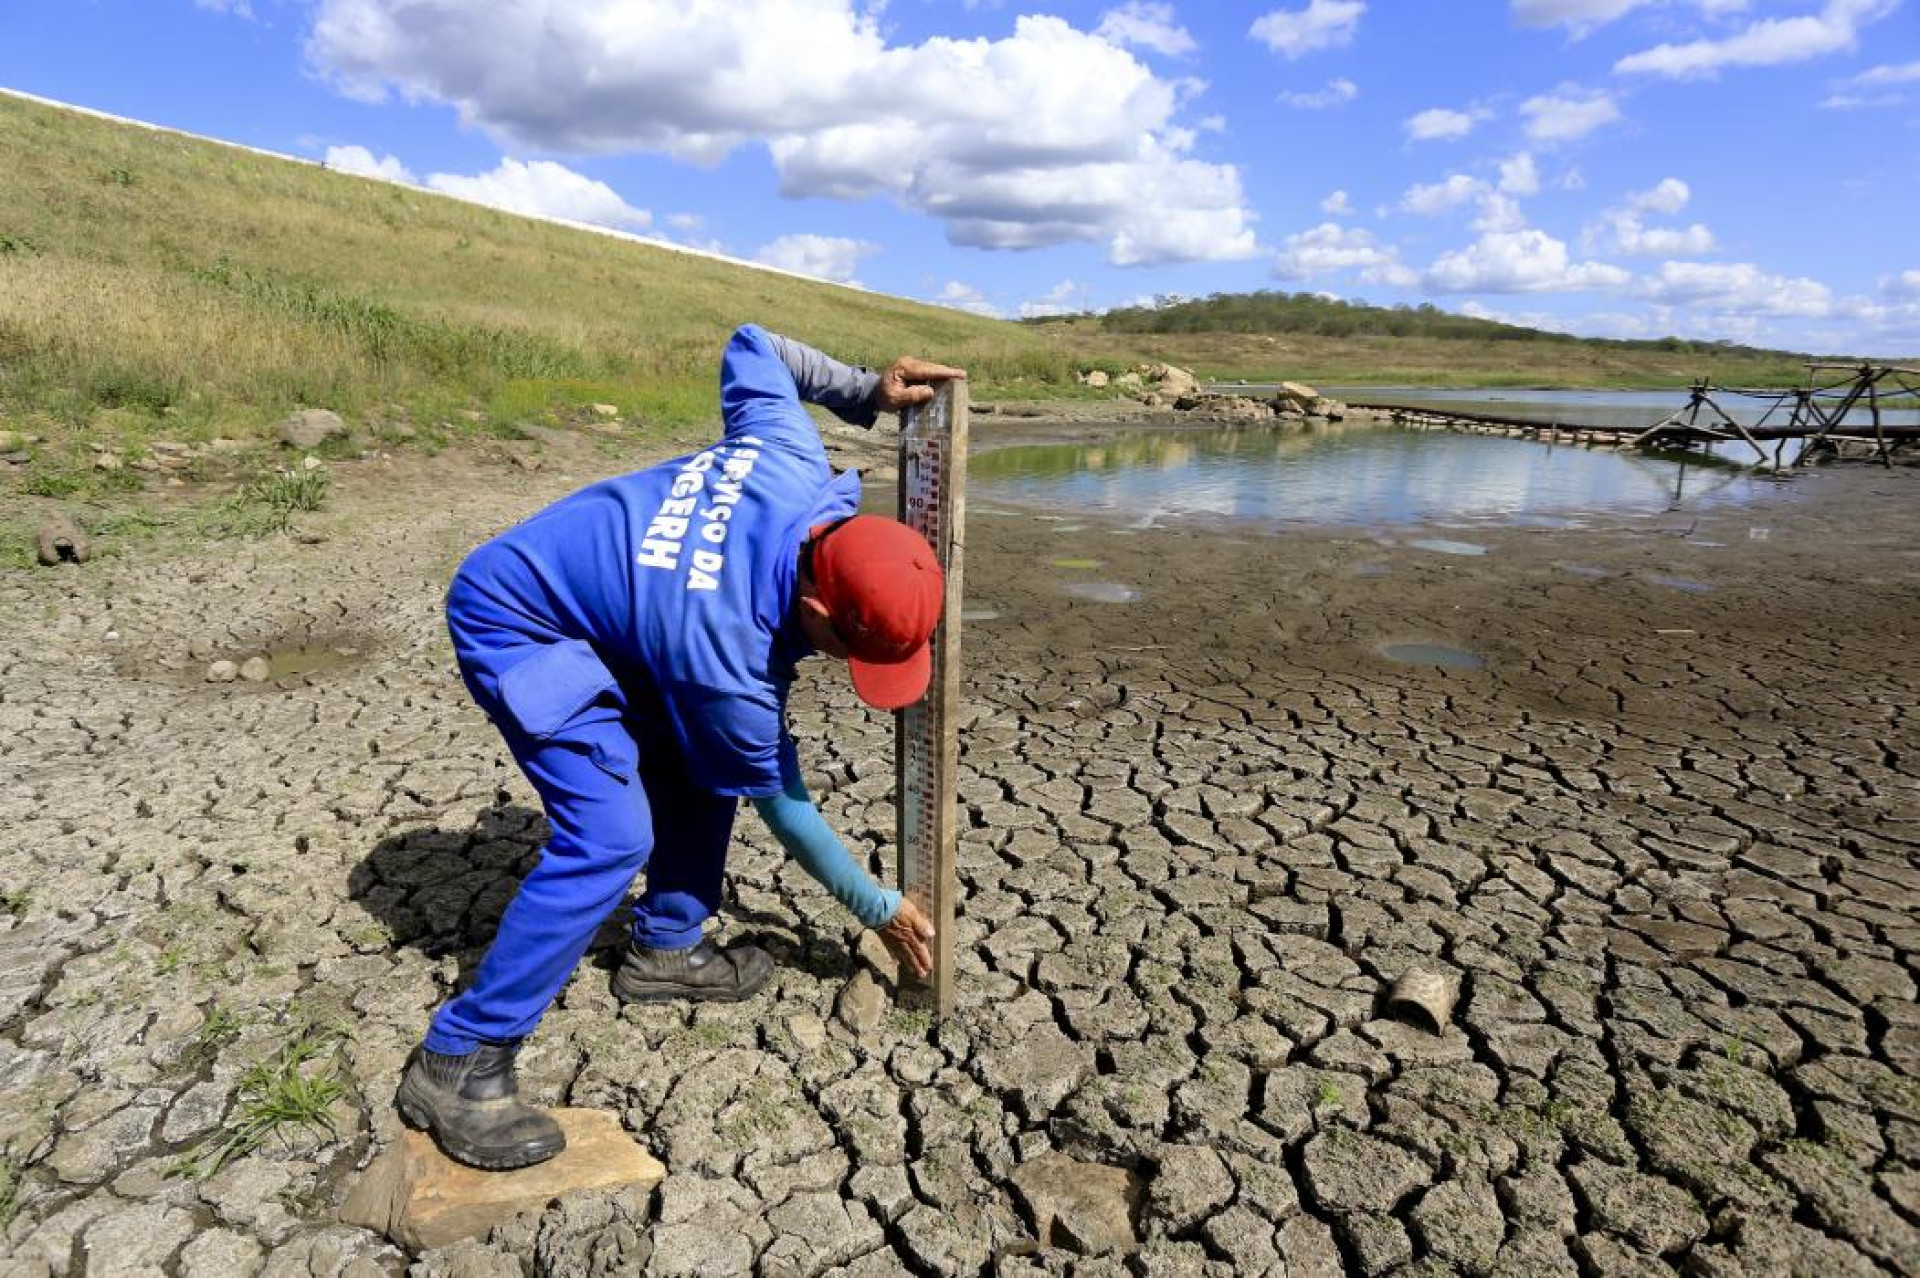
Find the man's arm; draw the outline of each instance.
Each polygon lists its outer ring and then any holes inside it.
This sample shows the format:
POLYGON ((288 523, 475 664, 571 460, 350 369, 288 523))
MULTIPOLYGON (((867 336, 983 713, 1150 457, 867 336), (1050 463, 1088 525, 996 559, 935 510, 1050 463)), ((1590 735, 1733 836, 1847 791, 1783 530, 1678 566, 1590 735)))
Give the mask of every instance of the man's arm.
POLYGON ((792 376, 802 401, 822 405, 850 424, 871 428, 880 413, 893 412, 932 400, 936 383, 966 376, 964 370, 901 355, 881 374, 861 366, 849 366, 807 345, 778 334, 767 333, 771 343, 792 376))
POLYGON ((923 979, 931 969, 932 926, 912 901, 875 883, 831 830, 813 802, 800 775, 796 752, 789 737, 781 747, 782 793, 752 799, 756 811, 795 861, 852 912, 864 925, 877 931, 894 956, 923 979))
POLYGON ((850 424, 869 428, 875 423, 880 410, 876 401, 882 376, 862 366, 847 365, 805 344, 778 334, 768 333, 771 344, 791 374, 802 401, 825 407, 850 424))

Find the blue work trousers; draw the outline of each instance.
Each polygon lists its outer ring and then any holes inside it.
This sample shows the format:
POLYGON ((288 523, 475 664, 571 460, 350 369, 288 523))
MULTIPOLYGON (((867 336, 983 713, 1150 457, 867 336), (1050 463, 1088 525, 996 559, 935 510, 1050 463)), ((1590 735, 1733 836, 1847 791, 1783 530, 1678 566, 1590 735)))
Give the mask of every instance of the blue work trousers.
POLYGON ((697 788, 671 735, 636 722, 617 686, 597 696, 550 736, 535 739, 495 710, 463 661, 469 687, 500 729, 513 756, 542 799, 551 833, 538 862, 511 901, 471 986, 438 1009, 426 1039, 428 1050, 463 1054, 481 1043, 511 1042, 529 1035, 568 979, 605 919, 620 904, 638 872, 646 869, 647 884, 633 911, 633 939, 650 948, 679 949, 699 943, 703 922, 716 912, 737 801, 697 788))

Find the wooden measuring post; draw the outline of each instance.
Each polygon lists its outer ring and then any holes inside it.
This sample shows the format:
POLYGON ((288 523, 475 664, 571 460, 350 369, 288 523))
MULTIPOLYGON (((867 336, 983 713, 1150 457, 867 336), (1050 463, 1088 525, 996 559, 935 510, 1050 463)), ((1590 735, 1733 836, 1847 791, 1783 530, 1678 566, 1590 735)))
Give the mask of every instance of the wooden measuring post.
POLYGON ((931 639, 933 665, 928 691, 921 701, 896 713, 896 786, 898 877, 902 892, 916 901, 936 929, 930 987, 935 1015, 944 1017, 954 1009, 954 910, 957 891, 956 858, 959 818, 957 791, 965 468, 968 418, 966 382, 944 382, 932 403, 903 412, 899 448, 899 518, 926 537, 946 574, 942 618, 931 639))

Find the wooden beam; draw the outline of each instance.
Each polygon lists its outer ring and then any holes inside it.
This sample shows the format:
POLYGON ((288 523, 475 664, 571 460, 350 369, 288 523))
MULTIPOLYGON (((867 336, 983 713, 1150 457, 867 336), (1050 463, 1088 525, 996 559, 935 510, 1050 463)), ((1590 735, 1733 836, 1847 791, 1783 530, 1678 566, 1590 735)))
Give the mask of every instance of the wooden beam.
POLYGON ((932 638, 933 667, 928 692, 920 702, 896 713, 896 790, 898 882, 936 927, 932 972, 926 986, 936 1017, 951 1015, 955 1002, 954 923, 957 894, 957 839, 962 817, 957 794, 960 702, 961 628, 964 567, 965 466, 968 430, 968 392, 965 381, 948 381, 929 405, 907 410, 901 417, 899 456, 899 518, 928 538, 946 576, 942 616, 932 638))

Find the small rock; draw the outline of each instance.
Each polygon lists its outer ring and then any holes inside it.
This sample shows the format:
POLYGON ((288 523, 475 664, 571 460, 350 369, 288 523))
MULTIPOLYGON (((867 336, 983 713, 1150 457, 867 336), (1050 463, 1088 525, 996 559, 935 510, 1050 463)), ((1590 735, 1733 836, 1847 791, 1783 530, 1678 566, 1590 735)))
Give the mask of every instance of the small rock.
POLYGON ((1141 1181, 1126 1169, 1080 1162, 1054 1152, 1020 1165, 1012 1174, 1013 1187, 1027 1210, 1037 1239, 1045 1246, 1058 1247, 1086 1255, 1131 1251, 1139 1244, 1132 1222, 1144 1196, 1141 1181))
POLYGON ((789 1034, 802 1052, 811 1053, 819 1049, 825 1042, 825 1026, 819 1017, 809 1013, 802 1012, 789 1015, 785 1023, 789 1034))
POLYGON ((1207 1146, 1169 1146, 1160 1156, 1158 1170, 1148 1188, 1147 1219, 1157 1231, 1177 1235, 1200 1223, 1232 1199, 1235 1192, 1234 1179, 1219 1154, 1207 1146))
POLYGON ((437 1149, 428 1135, 411 1130, 377 1159, 354 1186, 341 1210, 341 1220, 381 1232, 404 1246, 418 1251, 484 1235, 496 1222, 525 1210, 539 1211, 561 1194, 584 1189, 610 1190, 632 1185, 650 1185, 664 1177, 664 1168, 640 1147, 610 1113, 581 1109, 550 1110, 565 1132, 568 1144, 561 1155, 545 1163, 511 1172, 484 1172, 454 1163, 437 1149))
POLYGON ((1427 1167, 1400 1147, 1370 1136, 1335 1128, 1315 1138, 1305 1149, 1304 1164, 1307 1182, 1319 1204, 1334 1212, 1361 1210, 1388 1212, 1407 1194, 1430 1178, 1427 1167))
POLYGON ((93 467, 97 470, 104 472, 118 472, 124 468, 125 462, 121 455, 110 451, 96 454, 93 458, 93 467))
POLYGON ((36 546, 37 558, 42 565, 51 566, 64 562, 85 563, 92 557, 92 548, 89 536, 72 517, 63 515, 46 522, 36 532, 36 546))
POLYGON ((160 1272, 165 1261, 193 1235, 197 1227, 191 1214, 178 1208, 149 1202, 113 1213, 91 1223, 82 1235, 81 1248, 85 1258, 85 1273, 90 1276, 135 1276, 160 1272))
POLYGON ((186 1246, 179 1257, 179 1272, 183 1278, 226 1278, 230 1275, 255 1273, 259 1268, 265 1252, 257 1242, 238 1233, 224 1228, 214 1228, 201 1233, 186 1246))
POLYGON ((540 471, 544 466, 544 460, 535 454, 522 452, 513 454, 513 463, 522 470, 531 473, 540 471))
POLYGON ((1570 1171, 1570 1177, 1589 1208, 1595 1225, 1622 1236, 1657 1254, 1675 1251, 1704 1235, 1708 1221, 1690 1194, 1664 1180, 1595 1161, 1577 1163, 1570 1171))
POLYGON ((309 454, 302 460, 302 470, 311 471, 321 469, 326 465, 321 459, 313 455, 309 454))
POLYGON ((271 665, 265 657, 257 655, 248 659, 239 666, 238 673, 241 679, 250 682, 258 682, 266 680, 271 675, 271 665))
POLYGON ((1110 383, 1110 376, 1104 370, 1092 370, 1085 375, 1084 382, 1089 388, 1106 388, 1110 383))
POLYGON ((878 1027, 884 1014, 886 1001, 884 993, 871 971, 861 967, 840 991, 835 1003, 835 1017, 848 1029, 857 1035, 864 1036, 878 1027))
POLYGON ((345 437, 348 433, 346 425, 337 414, 325 409, 304 409, 291 414, 281 420, 277 428, 282 443, 289 447, 303 451, 308 451, 319 447, 330 440, 345 437))
POLYGON ((228 683, 233 681, 239 676, 239 666, 231 660, 216 660, 208 666, 205 675, 206 682, 214 683, 228 683))
POLYGON ((620 410, 617 405, 606 403, 596 403, 591 405, 591 411, 596 415, 603 418, 617 418, 620 414, 620 410))

